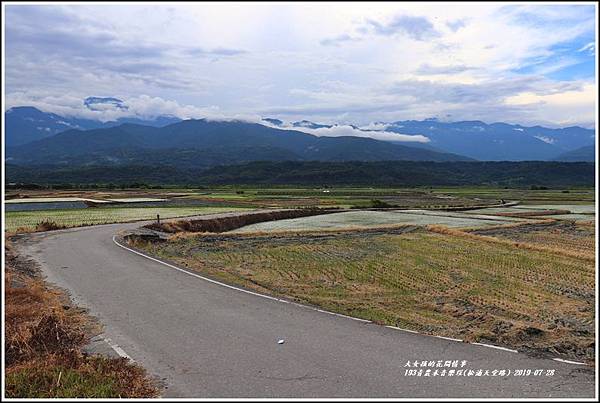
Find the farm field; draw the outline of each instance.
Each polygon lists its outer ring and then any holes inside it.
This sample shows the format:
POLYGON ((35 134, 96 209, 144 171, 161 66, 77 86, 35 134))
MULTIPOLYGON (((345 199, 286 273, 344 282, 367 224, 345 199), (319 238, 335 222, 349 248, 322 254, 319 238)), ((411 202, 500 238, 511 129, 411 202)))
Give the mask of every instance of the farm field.
POLYGON ((481 209, 475 209, 464 212, 468 214, 513 214, 516 216, 526 216, 530 218, 550 218, 558 220, 585 221, 595 221, 595 205, 589 204, 548 204, 538 205, 520 204, 509 207, 496 207, 481 209), (540 212, 539 216, 534 213, 540 212))
POLYGON ((494 213, 511 212, 536 211, 561 210, 565 210, 575 214, 586 214, 595 215, 595 206, 592 204, 551 204, 539 205, 519 204, 509 207, 494 207, 479 209, 469 210, 468 213, 494 213))
POLYGON ((225 187, 210 189, 167 189, 113 190, 12 190, 7 192, 7 200, 17 201, 23 198, 82 198, 100 200, 145 198, 152 199, 168 198, 169 203, 185 204, 196 203, 214 206, 231 206, 261 208, 277 207, 281 208, 298 207, 372 207, 375 200, 405 208, 427 208, 492 204, 499 200, 476 200, 466 197, 436 194, 431 189, 365 188, 286 188, 275 189, 239 187, 225 187))
POLYGON ((545 217, 539 216, 534 216, 531 218, 546 218, 550 217, 550 218, 558 220, 575 221, 581 222, 594 221, 594 215, 584 214, 556 214, 558 215, 544 216, 545 217))
POLYGON ((567 210, 575 214, 595 214, 595 206, 592 204, 557 204, 535 205, 531 205, 525 204, 514 206, 518 209, 539 210, 547 210, 554 209, 567 210))
POLYGON ((422 332, 512 347, 520 350, 590 361, 594 359, 594 281, 593 230, 585 229, 572 236, 583 239, 580 256, 566 251, 571 245, 558 242, 568 230, 557 228, 561 232, 546 238, 535 235, 539 228, 529 231, 517 227, 528 242, 539 242, 553 248, 540 251, 512 242, 513 237, 492 238, 493 233, 472 233, 407 225, 403 227, 348 231, 260 234, 178 235, 163 243, 133 243, 151 254, 223 281, 266 293, 289 298, 345 314, 422 332))
POLYGON ((38 224, 44 221, 50 221, 61 227, 73 227, 133 221, 155 219, 158 213, 162 219, 237 211, 243 211, 247 209, 232 207, 105 207, 92 208, 55 210, 17 211, 5 213, 5 230, 9 232, 34 230, 38 224))
POLYGON ((594 202, 594 189, 558 189, 544 190, 510 189, 487 187, 458 187, 442 188, 426 187, 404 188, 332 187, 285 187, 277 188, 242 186, 222 186, 213 188, 191 189, 176 188, 154 189, 103 189, 73 190, 41 189, 37 190, 7 189, 6 200, 16 200, 27 198, 81 198, 107 201, 111 199, 168 199, 167 203, 180 206, 193 204, 220 207, 226 206, 260 208, 277 207, 281 208, 296 207, 373 207, 373 201, 379 201, 401 208, 433 208, 456 207, 499 204, 501 199, 509 201, 518 200, 523 204, 589 204, 594 202))
POLYGON ((595 229, 593 225, 588 225, 576 222, 566 221, 558 221, 556 222, 544 223, 502 228, 485 229, 485 228, 472 231, 472 233, 489 236, 521 242, 546 246, 551 248, 564 249, 578 253, 591 259, 595 258, 595 229))
POLYGON ((213 207, 215 212, 249 208, 282 208, 319 207, 356 208, 355 211, 325 218, 306 218, 301 220, 259 224, 240 231, 295 229, 309 229, 372 226, 402 223, 427 224, 440 224, 457 227, 500 224, 500 221, 518 221, 518 218, 504 216, 484 217, 499 213, 528 211, 532 209, 567 209, 574 214, 568 216, 555 215, 551 218, 584 221, 594 220, 593 189, 542 190, 484 188, 371 188, 342 187, 336 188, 259 188, 230 186, 206 189, 135 189, 61 190, 7 190, 6 229, 11 232, 19 229, 30 230, 46 218, 66 227, 148 219, 154 218, 157 213, 166 218, 185 217, 213 207), (500 204, 502 200, 508 201, 521 200, 520 205, 509 207, 495 207, 455 212, 433 210, 494 205, 500 204), (369 207, 381 207, 419 210, 428 209, 428 211, 405 211, 401 213, 391 211, 377 212, 360 210, 369 207), (83 199, 95 201, 100 207, 91 209, 83 205, 83 199), (37 211, 10 211, 29 207, 37 211), (113 205, 116 202, 129 202, 122 207, 113 205))
POLYGON ((491 199, 520 200, 522 204, 589 204, 594 202, 595 196, 595 192, 593 188, 566 189, 542 189, 538 190, 528 189, 519 189, 484 187, 452 187, 448 188, 432 188, 433 194, 442 194, 457 197, 487 199, 491 199))
POLYGON ((430 212, 423 210, 411 210, 407 212, 399 210, 397 211, 355 211, 336 213, 325 216, 318 216, 272 221, 249 225, 236 230, 233 232, 242 233, 282 231, 301 231, 326 229, 372 227, 388 225, 406 224, 425 225, 433 224, 446 225, 450 227, 469 227, 499 225, 523 220, 507 217, 497 217, 480 215, 474 216, 459 213, 441 212, 430 212))

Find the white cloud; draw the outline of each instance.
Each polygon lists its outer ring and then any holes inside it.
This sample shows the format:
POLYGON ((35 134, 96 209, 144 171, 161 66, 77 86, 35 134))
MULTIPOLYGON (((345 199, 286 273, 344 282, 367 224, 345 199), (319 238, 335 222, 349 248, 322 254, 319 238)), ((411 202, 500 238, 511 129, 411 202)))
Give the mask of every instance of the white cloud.
POLYGON ((66 116, 104 121, 110 121, 125 117, 135 117, 145 119, 151 119, 161 115, 172 115, 183 119, 196 118, 221 118, 226 116, 216 107, 199 108, 191 105, 181 105, 176 101, 143 95, 135 97, 122 97, 124 104, 128 106, 127 110, 109 107, 98 107, 95 111, 85 107, 82 97, 71 95, 56 96, 47 94, 22 93, 7 94, 7 108, 18 106, 32 106, 44 111, 66 116))
POLYGON ((536 138, 544 142, 549 144, 553 144, 555 141, 554 139, 546 136, 533 136, 536 138))
POLYGON ((371 122, 370 124, 364 125, 359 128, 362 130, 382 131, 385 131, 389 126, 389 124, 380 122, 371 122))
POLYGON ((594 42, 590 42, 578 49, 578 52, 583 52, 587 51, 590 55, 595 55, 595 52, 596 46, 594 42))
POLYGON ((430 141, 430 139, 422 135, 411 135, 385 131, 363 130, 357 128, 349 125, 332 125, 331 127, 315 128, 311 128, 303 126, 293 126, 289 124, 285 124, 282 126, 277 126, 270 124, 267 122, 262 122, 263 125, 286 130, 292 130, 299 131, 321 137, 338 137, 347 136, 367 138, 371 138, 376 140, 389 141, 426 143, 430 141))
POLYGON ((555 93, 545 94, 537 94, 530 92, 524 92, 506 99, 507 105, 516 105, 523 108, 528 107, 531 111, 531 121, 551 122, 557 125, 573 125, 577 124, 589 127, 594 127, 596 117, 595 114, 595 108, 598 90, 596 84, 588 83, 583 85, 580 89, 568 90, 555 93), (549 119, 552 115, 553 119, 549 119))
MULTIPOLYGON (((595 33, 595 6, 567 5, 516 5, 500 3, 457 3, 450 8, 428 3, 388 3, 304 4, 230 3, 79 5, 6 5, 6 102, 14 105, 23 100, 50 110, 82 114, 80 100, 91 95, 113 96, 127 101, 137 114, 150 115, 165 113, 184 117, 213 116, 220 118, 238 116, 251 118, 276 112, 298 120, 310 117, 321 121, 365 125, 374 122, 450 115, 456 119, 529 123, 578 124, 593 125, 595 100, 586 95, 575 107, 552 98, 530 102, 512 102, 521 98, 552 94, 570 96, 565 84, 596 86, 592 73, 585 78, 551 78, 595 50, 595 43, 586 39, 595 33), (471 101, 493 86, 491 101, 471 101), (557 46, 573 46, 563 57, 557 60, 557 46), (388 91, 399 83, 417 83, 394 93, 388 91), (540 83, 540 92, 527 87, 527 81, 540 83), (516 72, 529 67, 528 74, 516 72)), ((114 119, 122 112, 104 112, 102 119, 114 119)))

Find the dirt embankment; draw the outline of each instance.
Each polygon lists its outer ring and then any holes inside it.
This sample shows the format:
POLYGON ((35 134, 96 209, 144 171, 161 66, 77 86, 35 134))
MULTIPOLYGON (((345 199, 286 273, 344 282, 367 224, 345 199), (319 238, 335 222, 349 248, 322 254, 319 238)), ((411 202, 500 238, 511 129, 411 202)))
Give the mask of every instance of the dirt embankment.
POLYGON ((539 210, 516 212, 500 212, 494 213, 494 215, 501 216, 522 218, 523 217, 534 217, 543 216, 562 215, 572 213, 568 210, 563 210, 555 209, 553 210, 539 210))
POLYGON ((209 232, 216 233, 230 231, 248 225, 262 222, 296 218, 340 212, 339 209, 316 209, 306 209, 280 210, 265 212, 242 214, 231 216, 207 219, 187 220, 182 220, 160 223, 155 223, 147 225, 144 227, 152 230, 169 233, 186 232, 209 232))

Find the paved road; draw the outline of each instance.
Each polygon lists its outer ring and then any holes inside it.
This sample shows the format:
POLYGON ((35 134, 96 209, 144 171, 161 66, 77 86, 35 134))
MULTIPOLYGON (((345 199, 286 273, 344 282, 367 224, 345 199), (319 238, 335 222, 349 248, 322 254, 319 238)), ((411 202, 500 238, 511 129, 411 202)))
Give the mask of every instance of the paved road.
POLYGON ((121 230, 135 228, 140 224, 116 224, 35 234, 23 238, 17 243, 23 252, 38 260, 49 281, 70 291, 75 302, 88 308, 105 326, 105 335, 153 374, 166 382, 165 397, 483 397, 594 397, 594 371, 588 368, 499 350, 400 331, 369 323, 365 323, 251 295, 202 280, 152 261, 121 248, 113 243, 113 235, 121 230), (511 370, 511 377, 405 377, 406 362, 416 360, 467 360, 464 369, 511 370), (516 369, 544 370, 544 376, 516 377, 512 375, 516 369), (546 370, 555 370, 554 376, 546 376, 546 370))

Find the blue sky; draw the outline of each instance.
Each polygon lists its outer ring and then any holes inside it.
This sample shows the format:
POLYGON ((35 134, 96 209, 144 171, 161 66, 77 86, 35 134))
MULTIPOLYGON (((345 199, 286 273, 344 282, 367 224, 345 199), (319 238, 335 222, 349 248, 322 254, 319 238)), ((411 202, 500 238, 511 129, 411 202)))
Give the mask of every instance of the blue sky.
POLYGON ((436 117, 440 119, 498 121, 526 124, 595 126, 596 8, 594 4, 474 3, 387 3, 170 4, 70 5, 26 5, 5 3, 6 76, 5 89, 7 106, 32 105, 51 112, 108 120, 126 114, 147 117, 168 113, 182 117, 237 118, 255 120, 261 117, 365 125, 375 122, 436 117), (113 96, 125 101, 129 109, 88 110, 82 103, 87 96, 113 96))

